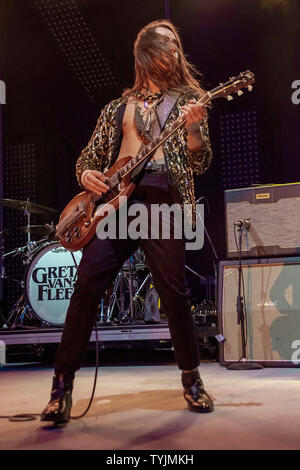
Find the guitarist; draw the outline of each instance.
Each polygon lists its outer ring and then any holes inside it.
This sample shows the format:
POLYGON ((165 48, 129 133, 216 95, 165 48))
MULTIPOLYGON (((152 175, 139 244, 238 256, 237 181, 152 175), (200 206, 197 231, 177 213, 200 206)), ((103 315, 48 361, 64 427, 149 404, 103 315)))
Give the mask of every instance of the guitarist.
MULTIPOLYGON (((195 102, 205 93, 194 77, 196 71, 185 57, 179 35, 173 24, 166 20, 157 20, 144 27, 138 35, 134 45, 135 67, 135 82, 133 88, 126 90, 121 98, 109 103, 102 111, 90 141, 77 160, 76 169, 79 185, 101 196, 108 190, 105 173, 117 160, 130 155, 135 156, 142 144, 148 143, 183 113, 187 123, 158 148, 139 177, 138 183, 128 202, 128 207, 133 201, 144 204, 150 210, 151 204, 172 203, 190 204, 192 208, 191 221, 195 225, 195 206, 193 172, 200 174, 208 170, 212 157, 205 107, 195 102)), ((200 361, 197 338, 185 285, 185 239, 166 239, 99 239, 96 235, 84 249, 78 272, 78 278, 67 314, 61 341, 55 360, 55 372, 50 400, 41 416, 41 421, 53 421, 57 424, 69 422, 72 403, 72 390, 75 373, 80 367, 81 356, 88 343, 95 320, 99 301, 113 281, 123 264, 140 245, 143 250, 164 310, 167 316, 176 358, 181 374, 184 396, 191 411, 202 412, 213 412, 213 402, 205 390, 198 369, 200 361)))

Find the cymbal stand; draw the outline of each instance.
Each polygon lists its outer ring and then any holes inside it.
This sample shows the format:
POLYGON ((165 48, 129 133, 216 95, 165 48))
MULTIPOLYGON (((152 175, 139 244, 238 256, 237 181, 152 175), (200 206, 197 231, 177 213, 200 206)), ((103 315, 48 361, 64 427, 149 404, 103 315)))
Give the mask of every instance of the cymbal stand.
POLYGON ((18 327, 16 326, 22 326, 26 312, 28 307, 25 303, 25 300, 24 293, 22 293, 11 309, 6 324, 8 328, 14 329, 18 327))
POLYGON ((129 310, 134 310, 134 318, 132 318, 133 323, 135 321, 141 320, 138 317, 137 313, 139 308, 138 302, 142 300, 141 299, 140 293, 146 284, 152 277, 151 273, 149 273, 145 278, 141 285, 138 288, 134 294, 131 301, 130 300, 130 304, 124 314, 124 319, 128 318, 129 310))
POLYGON ((105 323, 104 310, 104 300, 105 299, 101 298, 101 301, 99 305, 98 306, 98 313, 100 309, 99 323, 103 325, 105 323))
POLYGON ((138 319, 138 313, 140 309, 138 303, 140 296, 136 294, 138 290, 138 285, 139 283, 136 277, 136 272, 137 272, 135 264, 133 261, 134 257, 132 255, 129 259, 129 265, 128 274, 123 268, 124 278, 128 286, 129 292, 129 305, 123 314, 121 318, 121 322, 126 323, 130 322, 132 323, 138 319))
MULTIPOLYGON (((10 281, 18 283, 22 290, 21 295, 12 307, 9 313, 9 316, 5 324, 5 327, 9 327, 13 329, 18 326, 22 326, 25 318, 28 313, 30 313, 30 309, 29 305, 25 301, 24 289, 25 285, 24 281, 13 279, 4 275, 4 278, 10 281)), ((20 255, 21 255, 22 259, 24 265, 30 263, 33 254, 36 248, 39 247, 41 242, 42 242, 48 239, 46 237, 36 242, 29 240, 26 245, 15 249, 10 252, 3 254, 2 259, 10 255, 14 257, 20 255)))
POLYGON ((147 275, 139 287, 139 281, 136 276, 137 271, 135 266, 134 257, 130 257, 127 269, 123 266, 119 272, 115 280, 112 294, 110 297, 107 313, 107 323, 114 321, 126 323, 138 320, 138 315, 141 310, 141 298, 140 293, 149 279, 151 275, 147 275), (125 310, 125 289, 128 289, 129 295, 129 305, 125 310), (117 318, 112 318, 116 309, 117 311, 117 318))
POLYGON ((125 301, 124 284, 124 274, 122 270, 120 270, 115 280, 112 295, 111 295, 108 307, 107 314, 107 318, 106 322, 110 324, 113 320, 113 315, 115 307, 116 305, 118 310, 118 315, 119 315, 121 311, 123 314, 124 310, 125 301), (120 294, 118 297, 118 292, 118 290, 120 294))
MULTIPOLYGON (((27 218, 27 243, 30 243, 31 241, 30 224, 31 212, 26 208, 25 207, 24 214, 27 218)), ((29 202, 29 198, 27 198, 27 202, 29 202)))
MULTIPOLYGON (((2 293, 3 286, 3 282, 7 277, 5 273, 4 258, 4 239, 3 235, 5 231, 6 230, 4 230, 0 232, 1 243, 0 245, 1 265, 1 273, 0 277, 1 285, 0 290, 2 293)), ((2 312, 1 308, 0 310, 0 319, 2 323, 3 321, 3 326, 6 327, 6 320, 3 315, 2 312)))
POLYGON ((107 320, 109 323, 111 320, 113 311, 116 303, 119 309, 119 313, 118 317, 119 321, 124 322, 133 321, 134 317, 133 292, 134 287, 133 286, 134 282, 133 281, 132 270, 133 258, 132 255, 129 259, 128 272, 127 274, 123 266, 121 270, 118 274, 115 283, 114 288, 109 304, 107 320), (125 283, 128 289, 130 301, 129 306, 125 312, 125 283), (120 293, 120 303, 118 300, 117 295, 118 289, 120 293))
POLYGON ((134 309, 132 300, 133 298, 133 287, 132 268, 132 262, 133 258, 134 257, 130 256, 129 261, 129 267, 128 274, 129 272, 128 278, 128 282, 130 301, 129 307, 126 311, 125 314, 128 318, 129 308, 130 310, 130 318, 132 323, 134 316, 134 309))
POLYGON ((3 278, 13 282, 17 282, 22 290, 22 292, 18 299, 12 307, 9 313, 8 319, 6 321, 4 325, 5 328, 10 328, 14 329, 15 328, 22 325, 26 314, 29 307, 25 302, 24 287, 24 281, 17 280, 4 275, 3 278))

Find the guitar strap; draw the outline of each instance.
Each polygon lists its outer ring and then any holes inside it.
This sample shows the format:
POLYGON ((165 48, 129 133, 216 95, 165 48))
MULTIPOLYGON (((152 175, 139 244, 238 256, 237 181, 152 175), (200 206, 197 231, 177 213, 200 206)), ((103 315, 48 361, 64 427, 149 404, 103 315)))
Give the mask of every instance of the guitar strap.
POLYGON ((157 118, 159 118, 157 120, 160 126, 159 133, 162 131, 169 116, 180 94, 181 93, 170 92, 164 96, 164 100, 160 103, 156 109, 157 118))

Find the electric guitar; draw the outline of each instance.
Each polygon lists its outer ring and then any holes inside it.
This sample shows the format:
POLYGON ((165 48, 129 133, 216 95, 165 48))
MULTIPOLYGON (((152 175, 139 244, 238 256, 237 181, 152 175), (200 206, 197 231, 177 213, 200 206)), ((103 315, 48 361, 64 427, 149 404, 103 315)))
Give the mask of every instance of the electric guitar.
MULTIPOLYGON (((106 182, 110 189, 104 194, 101 197, 89 190, 85 190, 74 197, 68 204, 63 211, 56 227, 56 238, 60 241, 61 245, 70 251, 76 251, 82 249, 95 235, 98 223, 108 216, 112 211, 118 209, 124 197, 129 197, 132 193, 136 185, 132 179, 134 172, 142 165, 152 158, 158 147, 168 139, 186 123, 186 118, 182 114, 166 129, 156 138, 147 145, 141 149, 135 157, 128 156, 121 159, 114 163, 109 170, 105 172, 106 182)), ((207 92, 197 102, 206 105, 213 99, 223 97, 229 100, 233 99, 231 93, 243 94, 242 89, 247 87, 250 92, 255 81, 254 74, 248 70, 235 77, 207 92)))

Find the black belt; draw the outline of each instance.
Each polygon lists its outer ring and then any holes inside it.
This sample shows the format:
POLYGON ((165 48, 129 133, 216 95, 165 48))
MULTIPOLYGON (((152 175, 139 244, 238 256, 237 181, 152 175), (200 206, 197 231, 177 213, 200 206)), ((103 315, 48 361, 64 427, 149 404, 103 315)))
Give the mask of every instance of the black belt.
POLYGON ((152 162, 148 162, 145 168, 146 171, 163 172, 167 171, 166 170, 166 168, 165 164, 158 164, 154 161, 150 161, 152 162))

